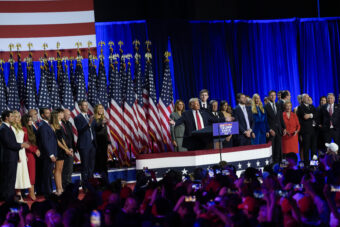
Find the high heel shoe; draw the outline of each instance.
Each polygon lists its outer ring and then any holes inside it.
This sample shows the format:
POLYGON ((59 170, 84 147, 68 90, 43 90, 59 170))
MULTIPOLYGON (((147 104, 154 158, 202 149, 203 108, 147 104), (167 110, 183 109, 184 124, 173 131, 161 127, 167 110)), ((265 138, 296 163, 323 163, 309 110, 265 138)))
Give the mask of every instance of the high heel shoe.
POLYGON ((28 195, 27 197, 29 201, 35 201, 36 200, 36 196, 35 195, 31 196, 33 195, 28 195))

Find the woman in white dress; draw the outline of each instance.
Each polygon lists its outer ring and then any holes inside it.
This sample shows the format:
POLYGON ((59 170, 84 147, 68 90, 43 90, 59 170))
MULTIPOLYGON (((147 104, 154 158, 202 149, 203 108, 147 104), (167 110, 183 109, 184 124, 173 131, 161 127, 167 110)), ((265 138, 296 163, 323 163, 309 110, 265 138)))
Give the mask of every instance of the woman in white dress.
MULTIPOLYGON (((17 171, 15 187, 17 196, 20 196, 20 200, 22 201, 21 193, 21 189, 27 189, 31 187, 28 169, 27 163, 27 159, 28 160, 26 155, 25 148, 23 148, 19 150, 19 158, 17 167, 17 171)), ((16 139, 18 143, 23 143, 24 141, 24 132, 22 129, 21 120, 21 116, 19 112, 17 111, 13 111, 14 119, 13 123, 12 124, 16 139)))

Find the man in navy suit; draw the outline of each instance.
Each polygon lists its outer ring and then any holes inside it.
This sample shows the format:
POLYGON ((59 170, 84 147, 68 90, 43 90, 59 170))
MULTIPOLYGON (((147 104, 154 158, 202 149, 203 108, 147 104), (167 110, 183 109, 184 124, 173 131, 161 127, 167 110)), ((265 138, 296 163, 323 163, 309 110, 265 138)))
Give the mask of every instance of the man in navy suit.
POLYGON ((77 148, 80 154, 82 168, 81 175, 83 183, 83 187, 86 188, 88 181, 93 175, 94 168, 95 162, 96 151, 95 136, 93 125, 94 124, 93 120, 93 116, 89 117, 88 112, 88 105, 87 101, 83 100, 78 103, 81 113, 76 116, 74 120, 78 133, 77 148))
POLYGON ((0 190, 2 199, 7 200, 13 199, 15 192, 15 185, 17 168, 17 164, 19 160, 19 150, 22 148, 27 148, 30 146, 26 143, 17 143, 15 135, 12 129, 11 124, 14 120, 12 112, 13 111, 5 110, 1 116, 3 122, 0 128, 0 133, 1 153, 0 157, 1 161, 1 166, 2 170, 1 171, 2 174, 1 179, 1 185, 0 190))
POLYGON ((42 120, 38 129, 37 135, 38 141, 37 139, 39 150, 41 151, 42 165, 41 186, 42 194, 47 198, 52 192, 52 179, 54 164, 56 162, 57 152, 57 140, 56 135, 49 123, 51 115, 51 111, 47 108, 43 108, 39 110, 42 120))
POLYGON ((237 96, 237 100, 239 104, 236 106, 233 112, 236 121, 238 121, 239 125, 239 135, 237 136, 239 145, 242 146, 251 144, 251 138, 255 138, 255 134, 253 131, 255 125, 255 121, 253 119, 253 115, 250 106, 246 106, 246 97, 243 93, 238 93, 237 96))
POLYGON ((199 100, 196 98, 191 98, 189 101, 189 105, 191 109, 192 110, 185 111, 179 119, 175 121, 171 120, 170 119, 170 124, 175 125, 175 126, 184 123, 185 127, 183 142, 183 147, 185 147, 189 150, 194 150, 202 148, 202 144, 199 143, 203 141, 198 141, 193 138, 192 136, 192 132, 198 130, 204 129, 206 126, 211 125, 211 123, 219 122, 223 122, 226 120, 224 119, 215 118, 212 114, 207 111, 201 110, 199 100))

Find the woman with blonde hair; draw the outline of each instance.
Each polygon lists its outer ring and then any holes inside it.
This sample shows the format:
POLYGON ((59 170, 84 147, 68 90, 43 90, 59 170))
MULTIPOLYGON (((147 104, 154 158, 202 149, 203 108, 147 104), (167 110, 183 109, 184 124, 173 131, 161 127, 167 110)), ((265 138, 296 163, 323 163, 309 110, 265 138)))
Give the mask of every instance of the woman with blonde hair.
MULTIPOLYGON (((19 150, 19 158, 17 166, 16 180, 15 184, 16 194, 20 197, 20 201, 23 201, 21 194, 21 190, 23 189, 27 189, 31 188, 31 186, 28 169, 27 162, 28 160, 26 155, 25 148, 23 148, 19 150)), ((19 112, 15 110, 14 112, 13 110, 14 120, 12 126, 16 139, 18 143, 23 143, 24 141, 24 132, 21 123, 21 116, 19 112)))
POLYGON ((97 149, 96 152, 95 171, 97 171, 101 176, 104 180, 105 183, 109 183, 108 180, 108 169, 107 165, 108 157, 108 151, 110 143, 107 130, 107 125, 108 121, 104 114, 105 113, 104 106, 101 104, 97 104, 94 109, 94 125, 93 127, 95 132, 96 138, 97 149))
MULTIPOLYGON (((177 126, 176 127, 172 126, 170 128, 172 140, 174 146, 176 151, 186 151, 188 150, 184 147, 182 147, 183 142, 183 138, 185 129, 185 125, 183 124, 177 126)), ((179 99, 175 102, 175 105, 174 112, 170 114, 170 119, 174 120, 175 121, 179 119, 182 115, 182 114, 185 110, 185 105, 183 101, 179 99)))
POLYGON ((58 147, 57 154, 57 158, 55 166, 54 175, 56 187, 56 193, 57 195, 61 195, 63 191, 62 184, 62 175, 63 165, 64 161, 68 154, 69 155, 73 155, 72 153, 67 146, 65 140, 65 132, 61 122, 64 117, 64 113, 62 109, 57 109, 59 110, 53 110, 51 114, 50 123, 51 126, 56 135, 58 147))
POLYGON ((266 138, 270 137, 269 136, 269 128, 267 120, 267 116, 261 100, 259 94, 255 93, 252 98, 252 106, 251 111, 252 109, 253 116, 255 123, 254 131, 255 135, 255 138, 252 138, 252 144, 262 144, 266 143, 266 138))

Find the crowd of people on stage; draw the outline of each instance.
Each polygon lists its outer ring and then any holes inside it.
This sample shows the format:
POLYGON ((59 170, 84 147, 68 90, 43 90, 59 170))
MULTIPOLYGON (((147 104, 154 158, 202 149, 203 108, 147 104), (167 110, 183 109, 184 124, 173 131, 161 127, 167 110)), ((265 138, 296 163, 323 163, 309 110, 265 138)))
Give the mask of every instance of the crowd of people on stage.
POLYGON ((22 189, 28 189, 28 196, 32 201, 36 200, 36 193, 45 196, 46 198, 52 194, 52 177, 53 175, 56 189, 56 194, 61 195, 65 187, 72 182, 72 177, 74 158, 74 153, 79 152, 81 164, 81 171, 82 187, 86 190, 89 179, 93 177, 94 171, 98 172, 105 181, 108 181, 107 166, 107 153, 109 145, 109 141, 107 131, 107 120, 104 116, 104 108, 101 104, 95 105, 93 117, 88 115, 88 105, 87 101, 83 101, 79 102, 80 113, 74 119, 77 135, 77 142, 75 142, 75 133, 72 125, 70 121, 71 113, 69 109, 61 109, 51 110, 47 108, 43 108, 39 110, 40 119, 38 121, 38 111, 31 109, 28 113, 21 116, 20 112, 16 111, 5 110, 1 115, 2 123, 0 129, 0 201, 10 200, 17 196, 19 200, 23 200, 21 193, 22 189))
POLYGON ((339 106, 335 102, 335 95, 330 93, 326 96, 322 96, 318 107, 314 107, 312 98, 307 94, 303 94, 298 96, 299 105, 293 108, 291 101, 291 95, 288 90, 278 91, 269 91, 268 96, 263 98, 263 103, 259 94, 255 94, 251 97, 238 93, 236 97, 238 104, 233 108, 225 101, 221 101, 218 106, 218 101, 214 100, 209 100, 209 91, 205 89, 200 91, 199 98, 193 98, 189 100, 189 110, 185 111, 185 103, 181 100, 177 100, 175 104, 174 112, 170 114, 171 134, 173 143, 177 151, 193 150, 197 149, 197 143, 191 135, 193 131, 199 130, 215 122, 238 121, 239 125, 239 134, 227 136, 223 142, 223 147, 241 146, 255 144, 263 144, 271 140, 273 149, 273 162, 280 162, 287 153, 292 152, 300 154, 300 159, 307 165, 311 159, 317 155, 317 150, 323 150, 325 143, 329 143, 333 140, 337 144, 339 144, 340 134, 340 117, 339 106))
POLYGON ((79 200, 79 186, 75 184, 69 184, 62 195, 58 197, 54 195, 41 202, 35 201, 29 209, 27 203, 8 202, 0 206, 0 225, 20 227, 27 226, 68 227, 81 226, 104 227, 115 226, 144 227, 161 226, 188 227, 229 226, 239 227, 282 226, 286 227, 301 226, 328 226, 335 227, 340 225, 340 162, 338 156, 338 146, 332 142, 324 152, 319 154, 319 162, 317 166, 309 167, 301 165, 298 161, 297 154, 292 152, 286 155, 287 163, 277 164, 269 164, 261 171, 251 167, 247 168, 239 177, 236 173, 236 167, 224 162, 207 169, 197 168, 187 176, 175 170, 170 170, 158 182, 153 171, 146 169, 137 173, 136 184, 133 190, 125 183, 118 180, 108 185, 98 178, 90 181, 89 188, 83 199, 79 200))

